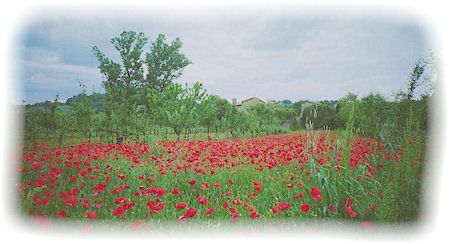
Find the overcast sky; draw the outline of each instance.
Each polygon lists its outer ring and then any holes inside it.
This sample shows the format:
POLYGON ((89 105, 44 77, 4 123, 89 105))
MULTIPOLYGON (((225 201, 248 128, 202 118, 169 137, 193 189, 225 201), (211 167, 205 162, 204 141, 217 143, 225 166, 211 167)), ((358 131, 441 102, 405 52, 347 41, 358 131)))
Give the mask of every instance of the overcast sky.
MULTIPOLYGON (((345 95, 349 90, 362 96, 374 91, 389 96, 400 88, 405 88, 408 75, 414 64, 431 47, 426 33, 421 24, 412 18, 397 17, 395 13, 371 12, 365 15, 353 9, 343 12, 330 9, 309 11, 305 10, 273 11, 262 9, 251 11, 212 11, 202 14, 200 10, 186 15, 166 10, 134 13, 130 11, 111 11, 100 16, 95 11, 75 12, 62 9, 34 15, 23 28, 18 49, 19 77, 23 95, 16 100, 31 103, 46 100, 53 100, 58 93, 62 102, 81 91, 77 80, 87 84, 88 92, 103 92, 101 75, 98 68, 98 63, 91 50, 95 44, 108 56, 119 60, 109 40, 127 29, 145 33, 152 42, 159 33, 164 33, 169 41, 179 36, 183 43, 182 51, 193 63, 185 69, 178 83, 201 81, 209 93, 221 96, 229 100, 234 97, 240 100, 255 96, 260 98, 277 100, 288 99, 295 101, 306 99, 312 100, 337 99, 345 95)), ((150 49, 147 43, 146 51, 150 49)))

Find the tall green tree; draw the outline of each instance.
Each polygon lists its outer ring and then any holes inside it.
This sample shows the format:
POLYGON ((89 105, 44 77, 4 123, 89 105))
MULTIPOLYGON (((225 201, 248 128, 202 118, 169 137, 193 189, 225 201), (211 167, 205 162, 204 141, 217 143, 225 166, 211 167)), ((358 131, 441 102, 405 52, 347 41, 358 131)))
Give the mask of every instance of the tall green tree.
POLYGON ((146 53, 144 61, 147 67, 147 74, 143 85, 155 91, 163 92, 170 83, 181 76, 185 67, 192 63, 181 51, 183 44, 179 37, 177 38, 169 44, 166 41, 166 36, 160 33, 156 40, 151 45, 150 52, 146 53))
POLYGON ((374 94, 372 93, 365 97, 360 100, 359 113, 359 120, 360 122, 359 127, 362 131, 371 136, 376 137, 381 133, 384 124, 387 119, 388 115, 387 113, 388 109, 388 105, 386 100, 383 96, 379 94, 374 94))
MULTIPOLYGON (((149 40, 143 33, 137 33, 133 31, 125 31, 117 37, 112 38, 111 42, 120 57, 120 61, 116 62, 109 58, 95 46, 92 48, 94 54, 100 62, 99 68, 104 77, 103 84, 106 91, 105 97, 107 105, 104 106, 105 116, 110 118, 112 121, 112 131, 135 131, 138 126, 136 123, 142 124, 142 119, 148 119, 149 115, 158 111, 151 112, 158 107, 151 107, 147 98, 147 94, 157 92, 164 92, 167 87, 176 79, 181 75, 184 68, 192 62, 181 53, 182 41, 178 38, 168 44, 164 35, 159 35, 155 41, 151 43, 150 52, 144 52, 144 48, 149 40), (144 110, 147 115, 143 116, 140 109, 141 105, 145 106, 144 110)), ((148 120, 143 123, 147 124, 148 120)))
POLYGON ((152 90, 148 93, 147 98, 151 106, 159 109, 152 109, 152 115, 164 124, 172 129, 177 136, 178 141, 180 140, 180 136, 184 131, 187 135, 190 129, 197 123, 199 108, 201 104, 207 95, 206 91, 203 88, 201 83, 197 82, 191 87, 186 86, 184 89, 179 83, 172 83, 162 92, 152 90))
POLYGON ((77 128, 90 142, 94 128, 94 124, 95 114, 93 107, 86 93, 87 89, 86 84, 79 83, 82 88, 82 92, 80 98, 74 103, 72 107, 74 115, 75 120, 77 125, 77 128))

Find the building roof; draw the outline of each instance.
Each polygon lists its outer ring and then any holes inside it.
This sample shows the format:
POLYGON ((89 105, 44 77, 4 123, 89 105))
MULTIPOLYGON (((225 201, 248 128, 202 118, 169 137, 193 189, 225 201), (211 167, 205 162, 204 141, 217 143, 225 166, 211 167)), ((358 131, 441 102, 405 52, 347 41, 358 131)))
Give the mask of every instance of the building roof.
POLYGON ((241 105, 242 104, 246 102, 248 102, 254 99, 256 99, 263 103, 267 103, 266 102, 256 97, 252 97, 241 101, 241 105))

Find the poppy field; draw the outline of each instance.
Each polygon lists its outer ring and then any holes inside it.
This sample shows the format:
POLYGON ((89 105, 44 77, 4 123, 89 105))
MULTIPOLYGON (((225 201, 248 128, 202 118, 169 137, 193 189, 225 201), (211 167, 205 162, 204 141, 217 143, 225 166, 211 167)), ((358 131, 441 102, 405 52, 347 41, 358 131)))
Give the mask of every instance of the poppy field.
POLYGON ((418 137, 398 147, 377 138, 353 136, 346 142, 342 133, 327 131, 309 131, 243 139, 183 141, 161 141, 150 144, 126 142, 122 145, 84 142, 78 145, 66 146, 52 146, 40 143, 31 144, 24 147, 21 163, 18 168, 20 178, 17 187, 22 215, 54 222, 63 221, 101 222, 112 223, 123 221, 138 222, 172 222, 179 225, 191 222, 213 221, 231 223, 244 221, 257 223, 279 219, 300 221, 308 219, 346 221, 350 220, 368 222, 398 222, 414 220, 419 216, 420 194, 425 142, 418 137))

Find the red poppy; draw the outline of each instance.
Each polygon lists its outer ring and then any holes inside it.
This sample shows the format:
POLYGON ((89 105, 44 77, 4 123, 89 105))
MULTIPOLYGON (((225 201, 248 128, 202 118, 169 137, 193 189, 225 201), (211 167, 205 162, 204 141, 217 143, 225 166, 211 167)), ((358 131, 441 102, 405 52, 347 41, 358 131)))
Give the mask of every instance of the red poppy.
POLYGON ((156 213, 165 208, 165 205, 162 203, 157 204, 157 203, 153 201, 148 201, 150 202, 146 202, 148 203, 145 205, 149 207, 151 211, 156 213))
POLYGON ((295 199, 299 199, 303 197, 303 192, 299 192, 295 197, 295 199))
POLYGON ((174 189, 170 192, 174 195, 178 195, 182 193, 181 192, 179 188, 172 188, 174 189))
POLYGON ((287 202, 282 202, 278 204, 279 207, 281 211, 287 210, 291 205, 291 203, 287 202))
POLYGON ((175 207, 177 209, 185 209, 187 207, 187 203, 183 202, 178 202, 175 207))
POLYGON ((187 218, 192 218, 196 215, 197 211, 197 210, 193 208, 189 208, 185 213, 184 216, 187 218))
POLYGON ((250 218, 255 219, 253 218, 258 218, 261 216, 256 212, 251 212, 249 215, 250 218))
POLYGON ((88 219, 96 219, 96 212, 94 211, 92 211, 88 213, 87 216, 88 219))
POLYGON ((300 206, 300 210, 305 213, 307 213, 309 211, 310 207, 310 205, 308 204, 301 204, 300 206))
POLYGON ((357 212, 354 211, 352 205, 347 205, 345 208, 346 212, 349 217, 353 218, 357 216, 357 212))
POLYGON ((322 199, 321 195, 316 195, 312 197, 314 198, 313 199, 316 201, 321 201, 322 199))
POLYGON ((184 223, 187 219, 188 218, 184 215, 180 216, 178 220, 180 223, 184 223))
POLYGON ((205 211, 205 215, 209 216, 213 214, 214 213, 216 209, 215 208, 211 208, 205 211))
POLYGON ((320 189, 315 187, 312 187, 310 191, 310 194, 313 196, 319 195, 320 193, 320 189))
POLYGON ((344 204, 345 205, 347 206, 352 204, 352 199, 348 197, 346 199, 345 197, 344 204))
POLYGON ((231 223, 236 222, 238 220, 239 214, 236 212, 232 214, 230 220, 231 223))
POLYGON ((59 218, 63 219, 67 216, 67 212, 64 210, 62 210, 58 212, 57 215, 59 218))
POLYGON ((119 207, 113 210, 112 215, 117 216, 122 216, 124 214, 125 210, 123 206, 119 206, 119 207))
POLYGON ((204 197, 200 196, 197 198, 197 202, 204 205, 208 205, 209 204, 208 200, 204 197))

